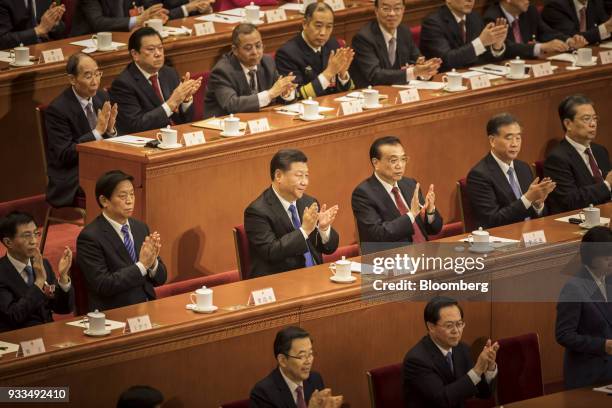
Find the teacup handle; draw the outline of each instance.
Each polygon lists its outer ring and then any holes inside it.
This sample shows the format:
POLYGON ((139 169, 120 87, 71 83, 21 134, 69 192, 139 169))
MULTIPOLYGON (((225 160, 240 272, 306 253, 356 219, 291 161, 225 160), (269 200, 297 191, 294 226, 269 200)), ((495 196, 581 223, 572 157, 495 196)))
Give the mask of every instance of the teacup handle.
POLYGON ((95 44, 96 48, 98 47, 98 38, 96 34, 95 34, 93 35, 92 35, 91 39, 94 44, 95 44))
POLYGON ((471 234, 467 236, 468 240, 467 243, 468 241, 469 246, 473 246, 474 244, 474 242, 473 235, 471 234))
POLYGON ((329 267, 332 271, 335 276, 337 272, 336 265, 335 263, 331 263, 329 266, 329 267))
POLYGON ((510 63, 508 62, 506 62, 505 65, 506 67, 510 67, 510 63))
POLYGON ((197 303, 196 298, 194 293, 192 293, 191 292, 190 297, 191 304, 197 305, 197 303))
POLYGON ((444 83, 448 83, 448 76, 446 75, 445 74, 442 78, 442 82, 444 83))
POLYGON ((161 132, 157 132, 156 135, 156 139, 161 143, 162 143, 161 136, 162 135, 161 132))

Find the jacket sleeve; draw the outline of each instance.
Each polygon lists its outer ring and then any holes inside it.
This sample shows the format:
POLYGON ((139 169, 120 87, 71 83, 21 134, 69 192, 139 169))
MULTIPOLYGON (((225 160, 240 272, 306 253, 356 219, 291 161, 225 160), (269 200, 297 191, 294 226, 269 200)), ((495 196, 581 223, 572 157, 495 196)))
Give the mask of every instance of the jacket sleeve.
POLYGON ((427 58, 440 57, 443 61, 443 65, 442 70, 449 70, 452 68, 458 68, 473 64, 477 62, 478 58, 471 42, 463 45, 457 48, 452 48, 445 36, 445 28, 438 19, 430 17, 423 22, 422 27, 420 41, 421 50, 427 58))
POLYGON ((406 84, 406 71, 398 69, 383 69, 381 62, 376 53, 375 48, 377 46, 363 35, 358 33, 353 39, 351 45, 355 52, 355 57, 352 64, 355 68, 360 70, 367 83, 373 85, 381 85, 406 84))
POLYGON ((6 50, 21 45, 19 44, 29 45, 36 44, 38 40, 34 28, 30 28, 22 31, 13 31, 13 23, 11 17, 10 12, 5 5, 0 5, 0 49, 6 50))
POLYGON ((99 0, 80 0, 79 6, 89 26, 93 32, 110 31, 129 31, 129 25, 130 17, 115 17, 105 16, 99 0))
POLYGON ((67 168, 78 165, 78 154, 75 146, 79 143, 94 141, 95 137, 91 131, 78 136, 77 143, 73 139, 73 132, 70 123, 70 119, 62 112, 51 104, 45 112, 45 123, 48 139, 48 147, 49 161, 56 163, 60 163, 67 168))

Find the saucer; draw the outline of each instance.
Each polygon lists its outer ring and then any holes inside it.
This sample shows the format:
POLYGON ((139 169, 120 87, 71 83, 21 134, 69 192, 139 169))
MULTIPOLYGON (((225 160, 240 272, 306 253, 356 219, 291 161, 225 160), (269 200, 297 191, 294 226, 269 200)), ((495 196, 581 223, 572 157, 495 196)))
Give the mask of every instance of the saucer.
POLYGON ((193 311, 197 313, 211 313, 215 312, 218 308, 218 306, 213 305, 209 307, 203 308, 198 307, 196 304, 186 304, 186 309, 193 311))
POLYGON ((329 278, 332 282, 341 283, 350 283, 354 282, 357 278, 355 276, 351 276, 347 278, 340 278, 335 275, 333 275, 329 278))
POLYGON ((83 332, 85 335, 93 337, 102 337, 110 334, 111 332, 111 330, 106 329, 102 331, 98 332, 93 332, 88 329, 85 329, 83 332))
POLYGON ((467 249, 471 252, 478 253, 488 253, 493 251, 496 249, 491 245, 487 246, 489 247, 477 247, 471 246, 467 249))
POLYGON ((318 114, 314 117, 307 117, 303 115, 301 115, 300 114, 299 119, 306 121, 315 121, 320 120, 325 118, 325 116, 320 114, 318 114))
POLYGON ((266 23, 261 19, 260 19, 254 22, 249 21, 248 19, 244 18, 242 21, 242 23, 249 23, 254 25, 258 25, 266 23))
POLYGON ((362 107, 364 109, 373 109, 382 108, 383 106, 383 105, 379 103, 377 104, 369 107, 364 104, 362 107))
POLYGON ((449 88, 445 86, 443 89, 444 91, 451 92, 457 92, 466 91, 468 88, 466 86, 462 86, 458 88, 454 89, 449 88))
POLYGON ((118 47, 114 46, 110 46, 112 47, 104 48, 96 48, 96 51, 99 52, 103 52, 114 51, 118 50, 118 47))
POLYGON ((524 74, 521 76, 513 76, 509 74, 505 76, 507 77, 505 78, 512 80, 520 80, 530 78, 530 75, 526 74, 524 74))
POLYGON ((566 71, 567 70, 573 71, 583 69, 579 66, 572 65, 570 66, 565 67, 566 71))
POLYGON ((9 63, 10 66, 17 67, 22 67, 31 66, 35 64, 36 63, 32 61, 28 61, 28 62, 22 64, 18 64, 14 62, 9 63))
POLYGON ((237 137, 242 136, 246 133, 243 131, 239 132, 236 134, 226 134, 226 133, 222 131, 220 134, 221 136, 226 137, 237 137))
POLYGON ((585 229, 590 229, 597 226, 604 226, 607 224, 599 222, 601 223, 597 224, 598 225, 589 225, 585 223, 587 222, 582 222, 584 223, 579 224, 579 227, 585 229))
POLYGON ((167 150, 168 149, 174 149, 178 148, 183 147, 183 145, 179 143, 167 145, 160 143, 157 147, 161 149, 167 150))
POLYGON ((587 67, 596 66, 597 64, 597 62, 595 62, 591 61, 590 63, 586 63, 584 64, 576 62, 575 66, 576 65, 578 67, 587 67))

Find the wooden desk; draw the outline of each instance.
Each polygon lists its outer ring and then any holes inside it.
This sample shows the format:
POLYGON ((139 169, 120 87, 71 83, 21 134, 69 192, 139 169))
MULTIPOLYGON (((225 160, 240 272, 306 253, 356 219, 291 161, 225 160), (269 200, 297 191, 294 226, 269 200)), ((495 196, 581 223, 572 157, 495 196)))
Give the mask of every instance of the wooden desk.
POLYGON ((504 405, 505 408, 565 408, 588 407, 605 407, 610 405, 611 401, 610 395, 604 393, 593 391, 591 387, 561 392, 527 400, 504 405))
MULTIPOLYGON (((147 313, 160 327, 147 332, 125 335, 115 330, 108 338, 90 338, 83 335, 80 329, 58 322, 1 334, 0 339, 13 343, 43 336, 48 352, 23 359, 5 354, 0 360, 0 385, 70 386, 72 406, 111 407, 120 391, 136 383, 148 384, 160 389, 175 406, 217 407, 220 403, 246 397, 253 384, 267 374, 276 364, 271 350, 276 330, 291 324, 303 327, 311 333, 317 353, 314 369, 322 373, 327 385, 344 396, 353 408, 369 407, 365 370, 401 361, 405 352, 424 335, 422 316, 423 301, 389 302, 382 298, 364 301, 360 284, 340 285, 330 283, 326 264, 311 268, 214 287, 214 300, 221 310, 211 315, 198 315, 184 309, 189 298, 187 294, 108 311, 107 318, 120 321, 147 313), (231 310, 234 305, 244 305, 251 290, 273 287, 278 301, 269 305, 231 310), (75 346, 59 349, 52 345, 73 342, 75 346)), ((531 308, 529 314, 518 313, 516 308, 501 308, 486 299, 488 295, 463 302, 467 324, 463 339, 470 344, 482 336, 496 338, 536 331, 540 334, 545 384, 561 380, 561 350, 550 333, 554 331, 554 314, 537 303, 525 304, 531 308)), ((574 256, 577 251, 580 228, 574 225, 554 221, 554 216, 543 219, 492 229, 494 235, 519 239, 523 230, 544 227, 551 245, 492 254, 487 263, 489 277, 478 277, 493 283, 505 277, 519 278, 526 273, 525 262, 529 262, 529 271, 543 272, 574 256)), ((601 207, 603 216, 612 216, 612 203, 601 207)), ((457 238, 445 240, 455 244, 457 238)))
MULTIPOLYGON (((559 140, 562 134, 557 112, 558 102, 569 94, 582 92, 595 100, 601 121, 597 141, 612 150, 612 123, 606 119, 612 112, 612 64, 571 72, 561 68, 551 77, 511 82, 502 78, 491 88, 454 94, 437 91, 421 91, 421 102, 396 106, 397 87, 376 87, 389 97, 384 107, 345 117, 335 117, 335 110, 327 119, 316 122, 304 122, 268 109, 263 112, 237 115, 243 120, 267 117, 273 131, 237 138, 219 138, 219 132, 205 130, 207 144, 169 151, 121 146, 103 140, 78 145, 80 157, 80 183, 89 198, 94 197, 94 183, 103 172, 118 168, 134 176, 137 195, 135 215, 161 234, 163 241, 162 256, 169 267, 169 280, 216 273, 236 268, 231 228, 243 223, 243 210, 270 184, 269 161, 277 150, 288 147, 301 149, 309 156, 310 185, 307 192, 328 205, 339 204, 340 211, 334 225, 340 236, 342 246, 356 241, 353 215, 350 202, 353 189, 372 172, 368 156, 370 145, 375 138, 385 135, 399 135, 410 158, 405 175, 418 179, 423 187, 435 183, 438 207, 447 222, 460 219, 455 185, 490 149, 485 131, 488 118, 506 110, 517 116, 523 125, 523 141, 520 159, 530 163, 545 157, 547 146, 559 140)), ((87 217, 94 217, 99 210, 95 201, 87 199, 87 217)), ((320 98, 320 106, 338 106, 334 95, 320 98)), ((199 130, 191 125, 181 125, 176 128, 181 132, 199 130)), ((155 131, 141 133, 154 138, 155 131)))

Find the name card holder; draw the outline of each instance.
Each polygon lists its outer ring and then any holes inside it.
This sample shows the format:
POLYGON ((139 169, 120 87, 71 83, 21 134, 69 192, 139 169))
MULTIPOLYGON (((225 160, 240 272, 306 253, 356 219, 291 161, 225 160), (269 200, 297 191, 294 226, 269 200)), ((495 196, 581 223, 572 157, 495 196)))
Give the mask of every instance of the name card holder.
POLYGON ((49 63, 58 62, 64 61, 64 57, 63 52, 61 48, 57 48, 57 49, 42 51, 43 62, 45 63, 49 63))
POLYGON ((602 65, 604 65, 612 63, 612 50, 607 50, 609 51, 602 51, 599 53, 599 57, 602 65))
POLYGON ((266 288, 264 289, 252 291, 249 297, 247 304, 250 306, 256 306, 275 302, 276 300, 274 292, 272 288, 266 288))
POLYGON ((552 66, 551 66, 550 62, 546 62, 544 63, 536 64, 532 65, 532 71, 535 79, 536 78, 551 75, 553 74, 552 66))
POLYGON ((16 357, 24 356, 25 357, 40 354, 46 351, 43 340, 42 338, 36 338, 36 339, 20 342, 19 347, 16 354, 16 357))
POLYGON ((478 75, 480 76, 472 77, 470 79, 471 89, 476 90, 491 87, 491 83, 487 75, 478 75))
POLYGON ((198 23, 194 24, 194 27, 196 36, 200 36, 204 35, 213 34, 215 33, 215 28, 213 22, 207 21, 208 22, 198 23))
POLYGON ((331 7, 334 12, 337 11, 342 10, 346 8, 343 0, 325 0, 325 4, 326 3, 331 7))
POLYGON ((542 230, 539 230, 530 232, 523 233, 522 237, 526 248, 544 244, 547 242, 544 231, 542 230))
POLYGON ((272 23, 281 21, 285 21, 287 20, 287 16, 285 10, 280 8, 276 9, 267 11, 266 10, 265 15, 268 23, 272 23))
POLYGON ((152 326, 149 315, 144 315, 126 319, 126 324, 124 329, 124 333, 135 333, 150 330, 152 326))
POLYGON ((401 104, 416 102, 420 101, 420 95, 417 88, 409 88, 404 90, 403 90, 398 93, 400 100, 401 104))
POLYGON ((267 118, 261 118, 263 119, 252 120, 247 122, 249 129, 249 130, 251 134, 259 133, 263 132, 271 130, 270 129, 269 123, 267 118))
POLYGON ((205 143, 205 139, 204 132, 202 131, 195 131, 197 132, 192 132, 184 133, 183 136, 184 141, 186 146, 192 146, 205 143))
POLYGON ((356 113, 359 113, 363 111, 362 106, 362 101, 360 100, 353 100, 351 101, 341 102, 341 107, 343 115, 348 115, 356 113))

